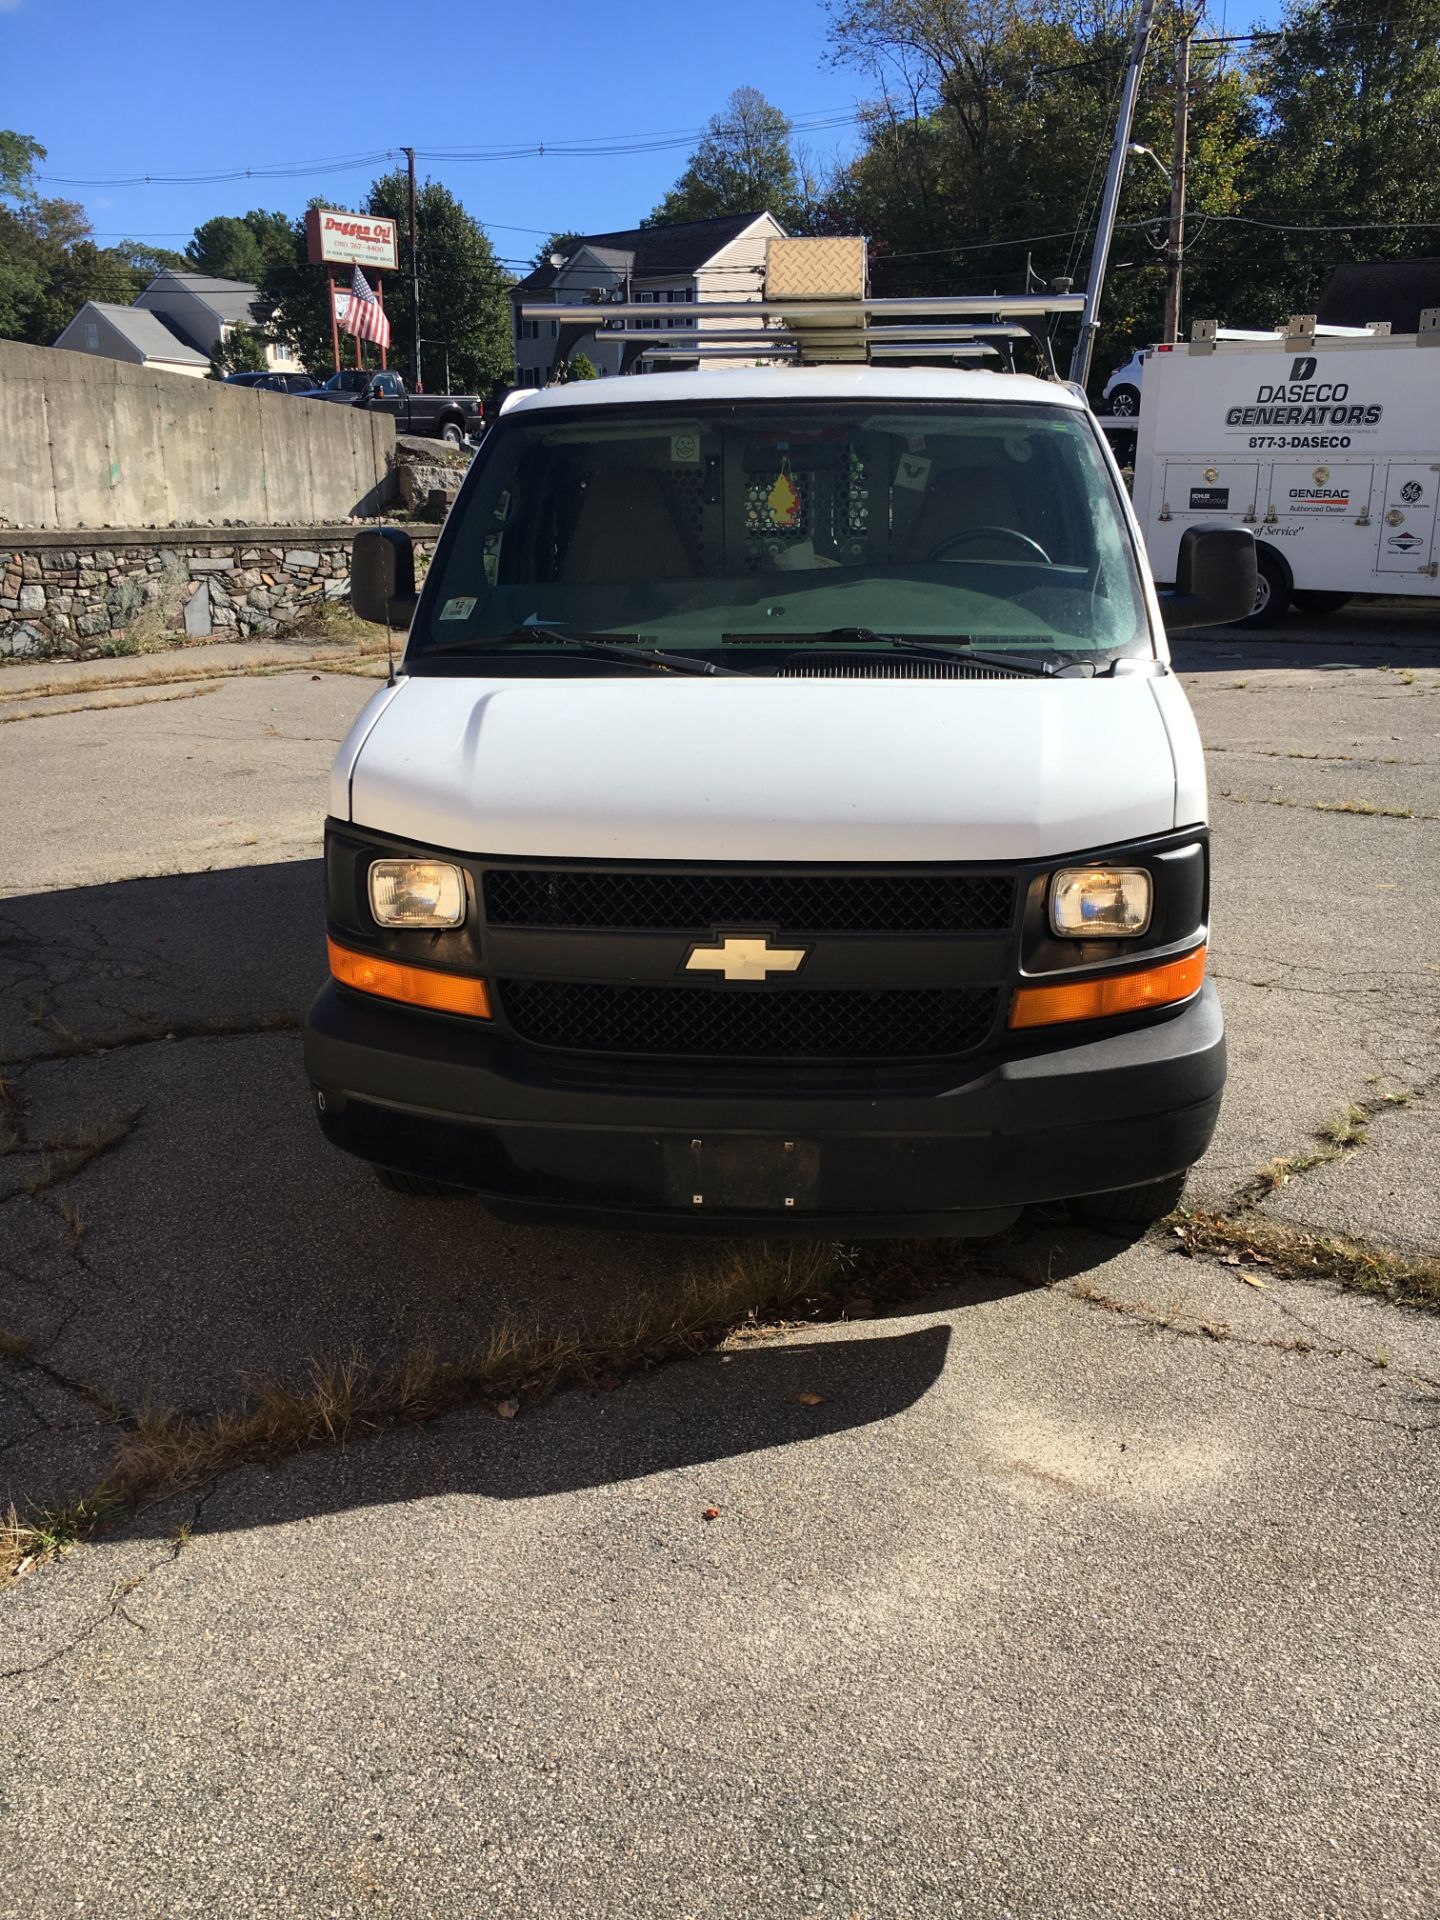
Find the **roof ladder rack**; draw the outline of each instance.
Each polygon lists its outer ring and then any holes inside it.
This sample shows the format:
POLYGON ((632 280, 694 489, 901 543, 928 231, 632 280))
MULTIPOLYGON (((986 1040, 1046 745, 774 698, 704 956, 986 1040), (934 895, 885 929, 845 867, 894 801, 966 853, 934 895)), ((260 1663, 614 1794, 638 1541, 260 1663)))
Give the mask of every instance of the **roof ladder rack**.
POLYGON ((870 298, 864 240, 856 237, 773 239, 767 243, 764 295, 761 299, 667 302, 662 318, 653 304, 596 298, 582 307, 522 304, 521 319, 558 321, 554 381, 560 378, 583 341, 592 337, 621 345, 621 372, 629 372, 641 360, 775 359, 802 365, 868 364, 877 361, 968 361, 1000 353, 1011 366, 1015 341, 1029 337, 1036 345, 1046 376, 1056 378, 1047 329, 1054 317, 1082 312, 1082 294, 967 295, 870 298))

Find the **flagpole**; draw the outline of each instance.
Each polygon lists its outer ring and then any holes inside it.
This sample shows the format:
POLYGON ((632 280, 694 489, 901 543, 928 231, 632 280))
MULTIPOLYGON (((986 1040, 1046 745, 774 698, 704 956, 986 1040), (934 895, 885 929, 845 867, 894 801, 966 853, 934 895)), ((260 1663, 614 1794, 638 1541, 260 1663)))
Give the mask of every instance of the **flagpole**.
POLYGON ((328 275, 330 295, 330 312, 334 369, 337 374, 341 369, 336 288, 334 275, 328 275))
MULTIPOLYGON (((384 333, 382 329, 380 344, 381 370, 385 370, 388 366, 387 350, 384 333)), ((383 287, 383 280, 377 273, 376 286, 376 293, 382 317, 384 314, 383 287)))

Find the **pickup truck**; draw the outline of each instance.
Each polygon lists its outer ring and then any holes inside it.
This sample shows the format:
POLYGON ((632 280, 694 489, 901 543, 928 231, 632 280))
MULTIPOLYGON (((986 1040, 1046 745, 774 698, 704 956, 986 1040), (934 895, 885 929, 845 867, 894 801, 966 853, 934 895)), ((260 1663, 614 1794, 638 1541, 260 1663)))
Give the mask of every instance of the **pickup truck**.
POLYGON ((512 395, 471 466, 419 592, 409 535, 368 529, 355 539, 351 595, 360 615, 410 629, 402 665, 359 716, 334 765, 325 835, 329 977, 306 1021, 305 1059, 322 1131, 404 1193, 468 1188, 504 1218, 812 1237, 993 1234, 1031 1204, 1057 1202, 1127 1233, 1170 1212, 1214 1130, 1226 1069, 1221 1008, 1208 970, 1210 859, 1204 757, 1166 632, 1245 617, 1256 589, 1249 529, 1187 526, 1168 595, 1158 596, 1121 477, 1079 388, 1025 374, 894 366, 878 326, 867 342, 876 362, 648 374, 512 395))
POLYGON ((483 400, 473 395, 426 395, 409 393, 402 376, 393 371, 369 372, 359 369, 336 372, 319 389, 305 397, 350 406, 358 406, 389 415, 395 420, 397 432, 436 436, 459 446, 466 437, 478 439, 485 425, 483 400))

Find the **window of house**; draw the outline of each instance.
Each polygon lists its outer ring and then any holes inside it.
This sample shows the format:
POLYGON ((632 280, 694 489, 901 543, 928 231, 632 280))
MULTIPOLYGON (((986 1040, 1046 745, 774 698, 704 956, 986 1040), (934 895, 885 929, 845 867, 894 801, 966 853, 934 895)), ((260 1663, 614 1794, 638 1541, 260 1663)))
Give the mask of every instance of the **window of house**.
POLYGON ((84 344, 87 351, 95 352, 99 351, 99 337, 98 324, 93 322, 86 322, 84 329, 84 344))

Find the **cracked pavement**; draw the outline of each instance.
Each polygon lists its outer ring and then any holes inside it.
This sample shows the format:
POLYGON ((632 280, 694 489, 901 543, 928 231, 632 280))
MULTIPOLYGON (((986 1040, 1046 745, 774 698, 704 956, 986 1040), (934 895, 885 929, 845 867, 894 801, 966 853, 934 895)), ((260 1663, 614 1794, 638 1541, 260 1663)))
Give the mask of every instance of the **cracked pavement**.
MULTIPOLYGON (((1198 1915, 1430 1917, 1437 1908, 1436 1432, 1440 1430, 1440 1319, 1247 1263, 1189 1256, 1165 1233, 1129 1246, 1070 1225, 1057 1213, 955 1257, 933 1295, 859 1319, 748 1338, 603 1391, 570 1391, 504 1422, 480 1407, 161 1498, 0 1593, 0 1809, 8 1905, 37 1914, 561 1916, 1052 1919, 1198 1915)), ((0 756, 7 843, 0 918, 0 1503, 51 1505, 95 1488, 124 1422, 145 1406, 214 1413, 321 1360, 468 1354, 499 1321, 585 1333, 720 1256, 704 1244, 500 1226, 471 1201, 402 1200, 322 1143, 310 1117, 294 1028, 323 967, 318 849, 327 759, 368 687, 305 659, 291 672, 208 681, 208 697, 83 707, 78 695, 29 695, 0 756)), ((1176 651, 1210 751, 1216 865, 1214 958, 1231 1034, 1231 1088, 1195 1196, 1219 1208, 1353 1101, 1416 1094, 1372 1118, 1365 1141, 1276 1188, 1259 1214, 1418 1255, 1440 1253, 1440 970, 1433 934, 1439 863, 1440 644, 1427 619, 1353 609, 1324 626, 1190 640, 1176 651)))

